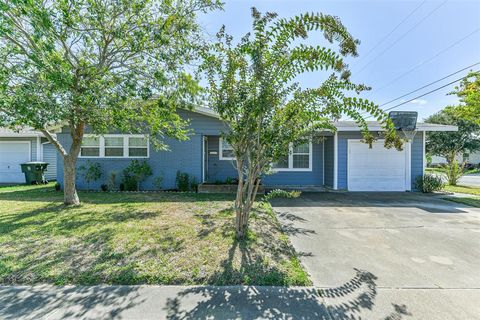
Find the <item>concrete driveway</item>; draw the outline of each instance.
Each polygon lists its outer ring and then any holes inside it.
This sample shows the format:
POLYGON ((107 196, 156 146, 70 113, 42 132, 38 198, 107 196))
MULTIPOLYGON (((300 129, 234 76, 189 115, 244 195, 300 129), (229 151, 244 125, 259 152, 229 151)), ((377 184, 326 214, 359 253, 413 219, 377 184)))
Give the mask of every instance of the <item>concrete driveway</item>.
POLYGON ((414 193, 308 193, 297 199, 277 199, 272 203, 295 248, 300 252, 302 261, 316 286, 324 289, 322 295, 331 309, 342 319, 389 319, 393 311, 398 319, 480 319, 480 209, 468 207, 431 196, 414 193))

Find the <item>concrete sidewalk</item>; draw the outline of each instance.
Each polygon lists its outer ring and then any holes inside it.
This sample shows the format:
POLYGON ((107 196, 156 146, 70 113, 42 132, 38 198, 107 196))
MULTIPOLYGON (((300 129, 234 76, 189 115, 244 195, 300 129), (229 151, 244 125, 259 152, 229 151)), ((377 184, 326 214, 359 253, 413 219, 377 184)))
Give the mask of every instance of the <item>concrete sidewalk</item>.
POLYGON ((339 287, 319 289, 311 287, 302 288, 233 286, 225 287, 135 286, 94 286, 88 287, 74 286, 58 287, 47 285, 33 286, 0 286, 0 319, 241 319, 324 319, 328 320, 345 319, 478 319, 480 312, 480 307, 475 302, 480 300, 480 290, 451 290, 419 289, 411 290, 376 287, 376 278, 367 272, 356 270, 351 280, 339 287), (455 307, 459 301, 470 301, 472 306, 471 310, 460 310, 455 307))

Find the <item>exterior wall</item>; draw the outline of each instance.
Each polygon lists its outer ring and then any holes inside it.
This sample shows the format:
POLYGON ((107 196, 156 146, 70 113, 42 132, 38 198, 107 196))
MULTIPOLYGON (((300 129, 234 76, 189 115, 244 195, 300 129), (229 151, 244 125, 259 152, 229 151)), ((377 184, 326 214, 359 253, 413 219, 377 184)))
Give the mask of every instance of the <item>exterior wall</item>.
MULTIPOLYGON (((211 134, 219 135, 225 126, 222 122, 214 118, 189 111, 183 110, 177 111, 183 119, 190 119, 190 126, 191 132, 190 139, 186 141, 178 141, 174 139, 165 139, 165 143, 168 145, 170 150, 166 151, 157 151, 150 143, 149 158, 143 159, 152 167, 153 175, 149 177, 142 183, 141 188, 145 190, 156 189, 154 182, 155 178, 161 175, 163 178, 162 189, 168 189, 175 188, 176 184, 175 180, 177 170, 188 173, 191 177, 195 177, 198 182, 202 182, 202 157, 203 149, 202 138, 204 135, 211 134)), ((99 163, 102 168, 102 178, 95 182, 87 185, 81 176, 77 172, 77 185, 78 189, 99 189, 100 185, 107 182, 113 170, 118 174, 116 180, 117 186, 121 181, 122 171, 129 165, 132 159, 128 158, 79 158, 77 168, 82 165, 87 163, 88 160, 99 163)), ((63 132, 56 135, 63 146, 68 149, 71 144, 71 138, 66 127, 63 132)), ((57 153, 57 181, 63 185, 63 158, 57 153)))
MULTIPOLYGON (((361 132, 338 132, 338 189, 348 189, 347 165, 348 161, 347 157, 348 155, 348 139, 361 139, 362 137, 361 132)), ((421 176, 423 173, 423 132, 417 132, 412 142, 411 149, 411 176, 412 190, 415 190, 415 180, 417 176, 421 176)))
POLYGON ((334 138, 333 136, 329 136, 325 138, 324 146, 325 160, 325 186, 332 188, 333 188, 334 184, 334 138))
POLYGON ((37 140, 36 138, 16 137, 0 137, 0 141, 30 141, 31 148, 30 149, 31 161, 37 161, 40 159, 37 159, 37 140))
POLYGON ((49 143, 42 145, 43 151, 43 161, 48 163, 47 170, 45 173, 45 178, 50 181, 52 180, 56 180, 57 174, 57 152, 55 146, 49 143))
POLYGON ((237 172, 233 160, 219 160, 220 153, 219 148, 219 136, 208 136, 208 167, 206 180, 207 182, 224 181, 228 178, 237 178, 237 172))

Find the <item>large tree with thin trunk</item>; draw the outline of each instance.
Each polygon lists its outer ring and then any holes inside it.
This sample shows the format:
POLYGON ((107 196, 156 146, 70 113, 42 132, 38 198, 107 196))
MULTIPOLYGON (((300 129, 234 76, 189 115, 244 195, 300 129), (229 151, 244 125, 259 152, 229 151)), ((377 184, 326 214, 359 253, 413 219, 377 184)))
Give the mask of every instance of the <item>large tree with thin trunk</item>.
POLYGON ((385 131, 385 146, 401 148, 402 143, 387 115, 371 102, 347 95, 348 91, 360 92, 368 87, 350 82, 350 73, 343 59, 346 55, 356 56, 358 41, 351 36, 337 17, 321 14, 305 14, 289 19, 278 19, 275 13, 263 14, 252 8, 253 32, 244 36, 237 44, 222 28, 218 34, 218 41, 205 52, 203 69, 207 76, 211 105, 228 125, 230 129, 222 134, 232 147, 239 179, 235 203, 236 219, 236 233, 238 238, 246 237, 249 215, 263 175, 272 169, 272 165, 286 156, 291 145, 298 145, 315 138, 320 131, 335 130, 333 122, 344 114, 354 119, 362 130, 366 144, 375 140, 361 114, 366 111, 383 124, 385 131), (332 73, 323 80, 320 74, 317 88, 302 88, 295 80, 298 75, 319 70, 332 73), (325 41, 313 46, 301 42, 313 33, 322 33, 325 41))
POLYGON ((460 104, 457 106, 447 108, 451 111, 456 114, 456 116, 470 122, 473 122, 480 125, 480 70, 475 72, 470 72, 461 82, 455 89, 451 94, 457 95, 460 100, 460 104))
POLYGON ((0 0, 0 125, 14 127, 19 126, 29 126, 41 131, 57 149, 64 161, 64 200, 66 204, 79 204, 75 184, 76 164, 85 130, 89 128, 94 133, 101 134, 113 129, 150 134, 152 140, 157 147, 164 147, 161 137, 168 136, 181 139, 186 139, 186 124, 176 113, 176 107, 193 105, 198 88, 197 84, 187 72, 189 62, 196 57, 202 33, 196 21, 196 14, 220 7, 217 0, 0 0), (72 139, 72 145, 68 150, 59 143, 50 128, 67 126, 72 139))

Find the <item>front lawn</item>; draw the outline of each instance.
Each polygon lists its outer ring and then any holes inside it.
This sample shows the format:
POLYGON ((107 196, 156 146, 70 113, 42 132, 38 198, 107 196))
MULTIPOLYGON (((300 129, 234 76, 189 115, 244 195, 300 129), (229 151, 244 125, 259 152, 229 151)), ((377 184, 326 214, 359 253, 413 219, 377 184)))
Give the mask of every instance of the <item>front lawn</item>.
POLYGON ((463 198, 457 197, 449 197, 444 199, 455 202, 464 204, 469 206, 476 207, 480 207, 480 197, 461 197, 463 198))
POLYGON ((65 207, 62 203, 63 193, 53 191, 53 185, 43 186, 0 187, 0 284, 30 284, 42 282, 58 284, 180 284, 184 285, 203 284, 227 285, 240 284, 273 285, 310 285, 311 283, 286 235, 281 232, 280 226, 268 202, 258 204, 251 220, 251 230, 247 241, 235 241, 233 225, 232 195, 162 193, 80 193, 82 204, 77 207, 65 207))
MULTIPOLYGON (((440 173, 445 174, 447 170, 446 168, 440 167, 437 167, 433 168, 425 168, 426 173, 440 173)), ((480 173, 480 169, 478 168, 471 168, 473 169, 469 169, 465 170, 465 175, 471 174, 475 174, 480 173)))
POLYGON ((455 186, 449 185, 445 185, 444 190, 449 192, 462 193, 466 194, 479 195, 480 197, 480 188, 476 187, 469 186, 465 186, 459 185, 455 186))

